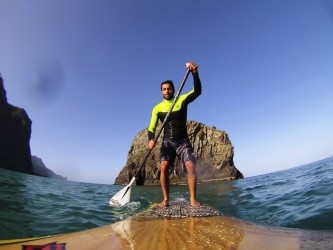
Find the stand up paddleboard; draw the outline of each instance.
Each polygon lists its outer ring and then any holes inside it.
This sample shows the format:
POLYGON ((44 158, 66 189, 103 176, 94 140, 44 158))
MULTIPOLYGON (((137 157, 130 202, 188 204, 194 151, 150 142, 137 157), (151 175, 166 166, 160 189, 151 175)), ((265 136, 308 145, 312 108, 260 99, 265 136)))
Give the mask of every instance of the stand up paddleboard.
POLYGON ((192 208, 189 202, 185 201, 172 202, 165 208, 154 204, 146 210, 127 219, 110 225, 82 231, 39 239, 22 239, 10 242, 0 241, 0 250, 24 250, 49 249, 84 250, 99 249, 103 250, 122 249, 191 249, 239 249, 254 250, 263 249, 278 250, 311 249, 333 249, 333 232, 302 230, 291 229, 263 226, 241 221, 230 217, 223 216, 216 210, 208 205, 204 204, 197 208, 192 208))

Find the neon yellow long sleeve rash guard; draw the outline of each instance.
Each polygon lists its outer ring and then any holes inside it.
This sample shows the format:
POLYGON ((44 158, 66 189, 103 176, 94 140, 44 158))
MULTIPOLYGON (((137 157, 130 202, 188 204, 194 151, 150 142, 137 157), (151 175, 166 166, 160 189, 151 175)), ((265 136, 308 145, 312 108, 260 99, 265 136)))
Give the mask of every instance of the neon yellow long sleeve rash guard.
MULTIPOLYGON (((186 124, 187 118, 187 108, 188 104, 194 101, 201 93, 201 82, 198 73, 193 73, 193 83, 194 87, 191 91, 186 94, 181 95, 177 100, 174 107, 167 120, 164 126, 164 138, 175 140, 183 139, 188 137, 186 124)), ((155 133, 157 125, 159 120, 163 122, 172 105, 174 98, 170 100, 165 99, 153 108, 149 127, 148 128, 148 139, 152 141, 155 137, 155 133)))

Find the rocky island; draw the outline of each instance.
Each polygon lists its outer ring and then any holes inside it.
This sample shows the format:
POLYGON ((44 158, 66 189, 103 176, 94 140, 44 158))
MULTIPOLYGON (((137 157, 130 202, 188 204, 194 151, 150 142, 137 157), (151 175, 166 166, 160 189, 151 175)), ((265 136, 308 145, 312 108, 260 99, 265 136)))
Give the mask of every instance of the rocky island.
MULTIPOLYGON (((232 180, 244 178, 243 174, 236 168, 233 161, 234 153, 234 149, 229 138, 227 133, 214 127, 209 127, 201 123, 194 121, 187 121, 187 128, 190 140, 194 148, 194 151, 197 158, 197 167, 196 169, 198 182, 208 182, 232 180)), ((148 150, 147 146, 148 142, 147 129, 142 129, 135 137, 129 150, 126 164, 121 171, 115 180, 115 184, 120 185, 128 184, 132 177, 136 175, 148 150)), ((152 185, 159 184, 159 147, 157 145, 152 151, 145 164, 145 166, 136 177, 136 185, 152 185)), ((183 184, 187 183, 187 175, 182 169, 177 158, 173 169, 170 175, 170 180, 171 184, 183 184)), ((158 145, 161 143, 161 136, 158 141, 158 145)))

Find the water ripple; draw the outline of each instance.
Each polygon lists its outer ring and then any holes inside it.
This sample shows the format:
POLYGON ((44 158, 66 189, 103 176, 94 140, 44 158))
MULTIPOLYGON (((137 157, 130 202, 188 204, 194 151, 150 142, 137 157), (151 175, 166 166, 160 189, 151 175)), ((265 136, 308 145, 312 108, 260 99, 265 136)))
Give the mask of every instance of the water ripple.
MULTIPOLYGON (((133 186, 131 200, 125 207, 110 207, 107 200, 124 187, 112 185, 102 185, 72 182, 26 175, 0 169, 0 200, 1 204, 0 213, 0 239, 6 239, 39 236, 76 231, 109 224, 129 217, 144 210, 154 203, 162 201, 162 194, 160 186, 133 186)), ((333 157, 321 161, 303 166, 271 174, 247 178, 235 181, 205 184, 198 185, 198 200, 214 207, 226 216, 230 216, 265 225, 321 230, 333 230, 332 222, 333 216, 333 157)), ((188 186, 184 186, 171 186, 170 194, 171 200, 189 199, 188 186)))

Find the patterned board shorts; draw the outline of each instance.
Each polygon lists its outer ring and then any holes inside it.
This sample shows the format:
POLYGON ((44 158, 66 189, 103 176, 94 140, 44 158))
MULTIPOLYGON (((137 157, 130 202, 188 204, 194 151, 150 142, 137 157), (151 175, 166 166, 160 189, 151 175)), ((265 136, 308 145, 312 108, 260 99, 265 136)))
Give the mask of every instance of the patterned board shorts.
POLYGON ((176 156, 177 156, 181 164, 182 168, 184 172, 186 171, 185 162, 189 160, 190 160, 195 163, 195 158, 193 149, 191 144, 188 138, 184 138, 186 139, 176 140, 164 139, 161 146, 160 155, 160 161, 169 161, 171 164, 171 168, 173 168, 173 166, 176 156))

